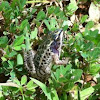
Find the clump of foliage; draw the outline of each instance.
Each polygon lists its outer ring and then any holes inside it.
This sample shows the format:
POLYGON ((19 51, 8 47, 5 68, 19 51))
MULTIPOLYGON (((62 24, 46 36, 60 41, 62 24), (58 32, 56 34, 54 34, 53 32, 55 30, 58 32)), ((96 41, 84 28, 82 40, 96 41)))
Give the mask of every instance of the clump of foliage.
POLYGON ((0 100, 8 99, 17 100, 31 100, 35 99, 48 100, 72 100, 70 99, 77 100, 84 100, 86 99, 91 100, 95 100, 100 99, 100 65, 99 61, 100 51, 100 29, 97 27, 100 27, 100 16, 93 17, 92 11, 96 12, 97 15, 100 8, 100 0, 85 0, 84 2, 81 0, 76 1, 76 0, 65 1, 63 0, 45 1, 41 1, 35 2, 37 1, 15 0, 3 0, 0 5, 0 15, 2 23, 0 23, 0 53, 1 51, 0 58, 0 79, 1 77, 0 84, 0 100), (22 48, 26 48, 28 50, 35 47, 34 44, 38 45, 40 40, 43 35, 47 34, 47 32, 52 31, 57 29, 62 28, 65 32, 65 36, 63 50, 61 57, 69 57, 71 58, 68 65, 64 66, 60 66, 54 65, 52 67, 51 77, 48 79, 48 83, 43 83, 33 78, 29 78, 27 71, 24 69, 23 60, 22 48), (84 6, 86 7, 85 14, 80 11, 84 10, 84 6), (9 80, 12 82, 5 84, 4 82, 8 81, 9 80), (88 6, 84 5, 88 3, 88 6), (83 8, 79 7, 83 6, 83 8))

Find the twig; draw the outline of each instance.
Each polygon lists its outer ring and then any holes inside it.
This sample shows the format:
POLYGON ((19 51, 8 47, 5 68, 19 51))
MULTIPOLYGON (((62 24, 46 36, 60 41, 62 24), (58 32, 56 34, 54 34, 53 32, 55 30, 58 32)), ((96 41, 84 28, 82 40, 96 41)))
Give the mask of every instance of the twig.
POLYGON ((4 50, 0 48, 0 50, 3 54, 7 54, 6 53, 4 50))
POLYGON ((20 87, 16 84, 11 82, 7 83, 0 83, 0 86, 8 86, 15 87, 19 88, 20 87))

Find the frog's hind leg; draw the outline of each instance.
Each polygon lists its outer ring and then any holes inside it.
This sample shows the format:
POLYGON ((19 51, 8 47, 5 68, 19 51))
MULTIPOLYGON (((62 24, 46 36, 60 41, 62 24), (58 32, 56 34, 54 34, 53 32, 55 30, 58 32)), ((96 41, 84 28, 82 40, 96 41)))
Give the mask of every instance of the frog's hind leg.
POLYGON ((27 51, 25 51, 23 52, 24 56, 24 65, 27 70, 31 75, 35 75, 36 73, 35 64, 34 66, 34 61, 35 51, 31 50, 27 51))

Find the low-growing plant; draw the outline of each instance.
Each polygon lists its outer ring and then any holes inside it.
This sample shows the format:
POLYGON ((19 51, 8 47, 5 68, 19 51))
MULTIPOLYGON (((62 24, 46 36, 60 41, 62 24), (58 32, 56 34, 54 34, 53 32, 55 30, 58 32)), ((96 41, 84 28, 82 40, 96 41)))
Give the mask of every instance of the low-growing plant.
POLYGON ((100 0, 84 0, 86 1, 80 0, 79 1, 73 0, 68 1, 64 0, 54 0, 49 1, 49 0, 40 1, 32 0, 34 1, 18 0, 3 0, 0 3, 0 17, 3 16, 0 20, 4 20, 0 24, 0 62, 0 82, 6 82, 4 83, 0 83, 0 100, 6 100, 4 99, 13 100, 31 100, 35 99, 48 100, 87 100, 85 99, 92 100, 96 100, 100 99, 100 65, 99 61, 100 57, 100 30, 100 26, 98 17, 94 19, 91 16, 91 9, 88 7, 92 7, 92 11, 95 9, 97 15, 100 4, 100 0), (40 42, 45 36, 49 31, 53 31, 60 28, 62 28, 64 32, 63 48, 62 49, 61 57, 70 57, 68 65, 64 66, 52 65, 51 77, 46 81, 48 82, 43 83, 29 76, 27 71, 24 69, 23 54, 23 47, 27 50, 32 49, 36 49, 40 42), (81 11, 85 7, 87 8, 83 15, 81 11), (85 3, 89 5, 85 6, 85 3), (7 82, 9 80, 12 82, 7 82))

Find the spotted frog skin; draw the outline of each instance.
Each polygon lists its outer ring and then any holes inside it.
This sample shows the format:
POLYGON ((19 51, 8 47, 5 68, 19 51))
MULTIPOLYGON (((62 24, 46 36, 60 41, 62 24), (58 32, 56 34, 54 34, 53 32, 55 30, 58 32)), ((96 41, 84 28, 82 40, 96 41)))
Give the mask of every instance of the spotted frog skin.
POLYGON ((25 67, 31 75, 33 77, 41 81, 43 81, 47 80, 50 76, 52 63, 54 63, 58 65, 63 65, 67 64, 68 60, 69 59, 63 60, 59 60, 61 51, 62 43, 63 34, 63 30, 60 29, 55 31, 48 33, 47 37, 46 35, 44 40, 43 38, 43 42, 41 42, 37 51, 37 54, 35 51, 31 50, 30 50, 26 52, 24 52, 24 63, 25 67))

